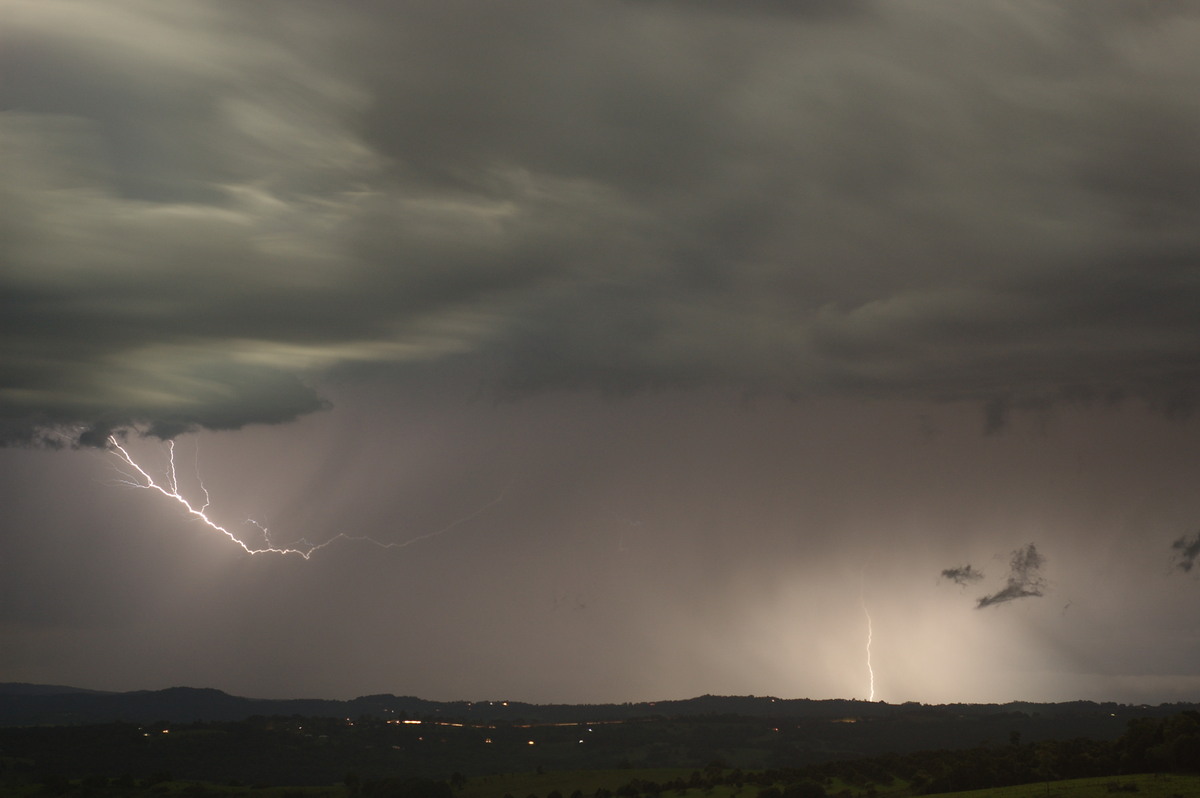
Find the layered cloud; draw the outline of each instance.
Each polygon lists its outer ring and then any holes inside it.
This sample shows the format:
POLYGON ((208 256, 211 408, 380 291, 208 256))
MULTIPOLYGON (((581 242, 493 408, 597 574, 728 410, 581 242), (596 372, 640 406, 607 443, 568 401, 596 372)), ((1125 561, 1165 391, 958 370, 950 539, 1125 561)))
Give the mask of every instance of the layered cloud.
POLYGON ((6 41, 0 53, 0 263, 0 438, 29 443, 54 430, 87 443, 128 425, 166 436, 194 426, 221 428, 287 420, 323 406, 314 384, 334 372, 472 355, 494 364, 499 386, 515 390, 568 385, 620 391, 655 385, 729 384, 788 393, 971 400, 986 404, 994 428, 1015 405, 1138 396, 1171 413, 1189 412, 1198 383, 1200 208, 1199 14, 1185 7, 1027 3, 918 4, 826 3, 270 3, 13 0, 0 13, 6 41))

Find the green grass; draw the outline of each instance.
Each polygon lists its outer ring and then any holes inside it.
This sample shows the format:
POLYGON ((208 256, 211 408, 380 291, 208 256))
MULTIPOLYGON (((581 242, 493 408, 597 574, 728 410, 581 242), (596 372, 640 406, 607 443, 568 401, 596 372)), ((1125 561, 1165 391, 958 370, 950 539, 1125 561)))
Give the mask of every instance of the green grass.
POLYGON ((1177 796, 1184 798, 1200 797, 1200 775, 1166 774, 1139 774, 1119 777, 1102 777, 1030 784, 1002 788, 938 794, 937 798, 1121 798, 1173 798, 1177 796))
MULTIPOLYGON (((663 783, 679 778, 687 779, 695 769, 632 769, 577 771, 548 771, 542 774, 530 773, 503 774, 471 778, 461 790, 456 792, 456 798, 500 798, 507 794, 520 798, 532 795, 543 798, 555 789, 567 798, 577 789, 589 798, 599 788, 614 790, 634 779, 663 783)), ((718 795, 714 789, 714 798, 718 795)))
MULTIPOLYGON (((879 798, 888 798, 888 796, 902 796, 906 798, 913 795, 910 783, 896 777, 888 785, 874 784, 869 787, 874 790, 873 795, 879 798)), ((835 796, 843 793, 853 796, 866 796, 868 787, 854 785, 836 778, 824 785, 828 796, 835 796)))
MULTIPOLYGON (((1093 778, 1030 784, 1001 788, 938 794, 933 798, 1200 798, 1200 775, 1164 774, 1140 774, 1130 776, 1093 778)), ((463 789, 455 792, 455 798, 501 798, 506 794, 518 798, 544 798, 555 789, 567 798, 577 789, 589 798, 601 787, 613 791, 635 779, 664 783, 679 778, 687 779, 694 769, 629 769, 617 770, 503 774, 469 779, 463 789)), ((342 785, 315 787, 277 787, 257 788, 204 784, 208 796, 245 796, 249 798, 343 798, 348 794, 342 785)), ((662 798, 756 798, 759 787, 745 784, 740 790, 732 786, 718 786, 708 790, 691 789, 682 794, 670 789, 662 793, 662 798)), ((175 781, 119 794, 149 798, 182 798, 195 790, 195 783, 175 781)), ((10 784, 0 788, 0 794, 13 798, 43 798, 46 794, 38 784, 10 784)), ((875 785, 873 795, 883 798, 911 795, 908 785, 897 781, 888 786, 875 785)), ((825 785, 828 795, 846 794, 855 798, 866 798, 866 789, 835 782, 825 785)), ((68 795, 79 795, 78 782, 68 795)))
MULTIPOLYGON (((938 794, 937 798, 1200 798, 1200 775, 1164 774, 1140 774, 1120 777, 1105 777, 1049 782, 973 791, 938 794)), ((526 798, 531 795, 542 798, 556 789, 566 798, 577 789, 589 798, 599 788, 614 790, 635 778, 662 783, 690 776, 692 769, 625 770, 548 772, 540 775, 530 773, 496 775, 470 779, 461 791, 456 792, 456 798, 501 798, 507 794, 517 798, 526 798)), ((755 798, 760 788, 747 784, 740 791, 731 786, 720 786, 707 791, 692 788, 681 797, 673 790, 663 791, 662 798, 755 798)), ((898 780, 887 786, 875 785, 874 795, 885 798, 890 795, 909 796, 909 787, 898 780)), ((866 789, 836 782, 826 785, 828 795, 835 796, 844 791, 855 798, 866 795, 866 789)))
MULTIPOLYGON (((555 789, 565 798, 578 789, 586 798, 591 798, 597 789, 604 788, 613 791, 635 779, 663 784, 681 778, 686 781, 697 768, 679 769, 634 769, 583 771, 552 771, 540 775, 531 773, 494 775, 469 779, 463 789, 455 793, 455 798, 503 798, 506 794, 518 798, 544 798, 555 789)), ((689 789, 682 793, 669 788, 661 793, 661 798, 755 798, 761 788, 747 783, 740 789, 732 785, 722 785, 707 789, 689 789)), ((876 786, 876 795, 885 798, 890 794, 907 794, 907 785, 896 780, 891 786, 876 786)), ((831 796, 848 789, 854 795, 864 794, 865 790, 851 787, 836 781, 826 789, 831 796)))
MULTIPOLYGON (((113 788, 94 790, 81 788, 79 780, 74 780, 64 798, 73 798, 77 796, 124 796, 128 798, 182 798, 193 795, 198 784, 203 790, 203 794, 209 798, 233 798, 238 795, 247 798, 344 798, 348 794, 342 785, 311 787, 291 787, 277 786, 258 788, 185 781, 162 782, 149 787, 137 787, 131 790, 113 788)), ((4 798, 46 798, 50 795, 39 783, 16 784, 0 784, 0 795, 4 798)))

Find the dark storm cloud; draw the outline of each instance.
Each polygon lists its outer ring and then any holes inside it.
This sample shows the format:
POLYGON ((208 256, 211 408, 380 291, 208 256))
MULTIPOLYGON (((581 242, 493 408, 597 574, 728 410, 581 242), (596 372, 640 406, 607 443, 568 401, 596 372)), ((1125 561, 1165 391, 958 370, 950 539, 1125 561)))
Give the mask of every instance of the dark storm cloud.
POLYGON ((1200 382, 1200 280, 1199 105, 1200 10, 1180 5, 997 3, 950 4, 593 2, 260 3, 19 0, 5 4, 0 163, 0 304, 0 433, 6 443, 42 440, 48 427, 93 440, 129 425, 157 434, 287 420, 323 406, 313 386, 324 375, 467 355, 488 359, 500 386, 512 390, 573 385, 620 392, 651 386, 729 385, 789 393, 979 401, 994 432, 1012 411, 1062 400, 1140 398, 1175 416, 1191 412, 1200 382))
POLYGON ((1010 562, 1010 572, 1004 588, 995 593, 981 597, 977 600, 977 609, 999 604, 1022 598, 1043 596, 1046 584, 1040 573, 1046 559, 1036 550, 1035 544, 1031 543, 1024 547, 1013 552, 1010 562))
POLYGON ((1191 571, 1195 565, 1195 561, 1200 555, 1200 532, 1190 538, 1181 536, 1171 544, 1176 553, 1174 557, 1176 567, 1186 573, 1191 571))
POLYGON ((984 574, 969 564, 963 566, 945 569, 941 573, 941 577, 962 586, 980 581, 984 574))
POLYGON ((774 15, 806 20, 841 19, 864 12, 869 5, 869 0, 766 0, 745 0, 741 2, 730 2, 726 0, 624 0, 635 7, 652 8, 656 6, 674 6, 676 10, 685 10, 692 13, 699 11, 725 15, 774 15))

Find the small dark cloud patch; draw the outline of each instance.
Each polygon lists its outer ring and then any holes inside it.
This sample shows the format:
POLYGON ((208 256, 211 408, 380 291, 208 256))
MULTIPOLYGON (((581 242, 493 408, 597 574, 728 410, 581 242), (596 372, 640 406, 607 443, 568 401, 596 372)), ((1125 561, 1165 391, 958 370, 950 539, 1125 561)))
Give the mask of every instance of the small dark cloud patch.
POLYGON ((1044 596, 1045 581, 1040 572, 1046 560, 1037 550, 1035 544, 1031 543, 1026 546, 1013 552, 1010 562, 1010 572, 1004 588, 994 593, 980 597, 977 601, 977 610, 1022 598, 1044 596))
POLYGON ((941 573, 942 578, 953 582, 961 586, 975 583, 983 579, 984 573, 969 564, 958 567, 944 569, 941 573))
POLYGON ((1172 547, 1175 552, 1174 559, 1175 566, 1186 573, 1190 573, 1193 569, 1200 554, 1200 532, 1197 532, 1193 537, 1182 536, 1172 543, 1172 547))

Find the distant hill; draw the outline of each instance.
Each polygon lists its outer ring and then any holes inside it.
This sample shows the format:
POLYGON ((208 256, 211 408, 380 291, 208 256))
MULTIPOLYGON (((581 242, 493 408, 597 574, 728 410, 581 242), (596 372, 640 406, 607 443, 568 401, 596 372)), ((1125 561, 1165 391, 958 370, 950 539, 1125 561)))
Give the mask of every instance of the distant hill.
POLYGON ((351 718, 372 717, 444 718, 479 723, 570 723, 701 716, 734 716, 783 719, 900 721, 934 723, 958 719, 1023 718, 1022 728, 1039 737, 1038 726, 1052 727, 1055 735, 1114 738, 1123 731, 1128 720, 1135 717, 1162 717, 1182 711, 1200 709, 1200 704, 1177 704, 1154 707, 1092 702, 924 705, 842 700, 783 699, 771 697, 706 695, 682 700, 613 704, 541 705, 510 701, 441 702, 387 694, 366 696, 347 701, 316 699, 257 699, 234 696, 212 688, 175 687, 157 691, 105 692, 60 686, 0 682, 0 726, 77 725, 115 722, 150 723, 161 721, 177 723, 236 721, 256 716, 351 718))
MULTIPOLYGON (((164 690, 106 693, 54 686, 0 684, 0 748, 7 762, 21 761, 29 779, 40 772, 69 778, 171 775, 176 779, 247 784, 330 785, 351 773, 360 778, 483 776, 500 773, 589 772, 637 768, 694 770, 728 769, 736 785, 739 772, 769 772, 880 757, 858 771, 937 781, 943 790, 1035 780, 1052 771, 1061 775, 1098 775, 1129 772, 1128 766, 1200 768, 1192 742, 1200 737, 1200 715, 1195 704, 1143 706, 1073 702, 1059 704, 949 705, 706 695, 683 700, 599 705, 538 705, 512 701, 436 702, 409 696, 375 695, 344 701, 311 699, 269 700, 232 696, 219 690, 177 687, 164 690)), ((5 770, 0 767, 0 793, 7 794, 5 770)))
POLYGON ((23 683, 0 683, 0 697, 9 696, 22 696, 55 695, 73 693, 80 693, 101 694, 106 692, 73 687, 57 685, 46 685, 23 683))

